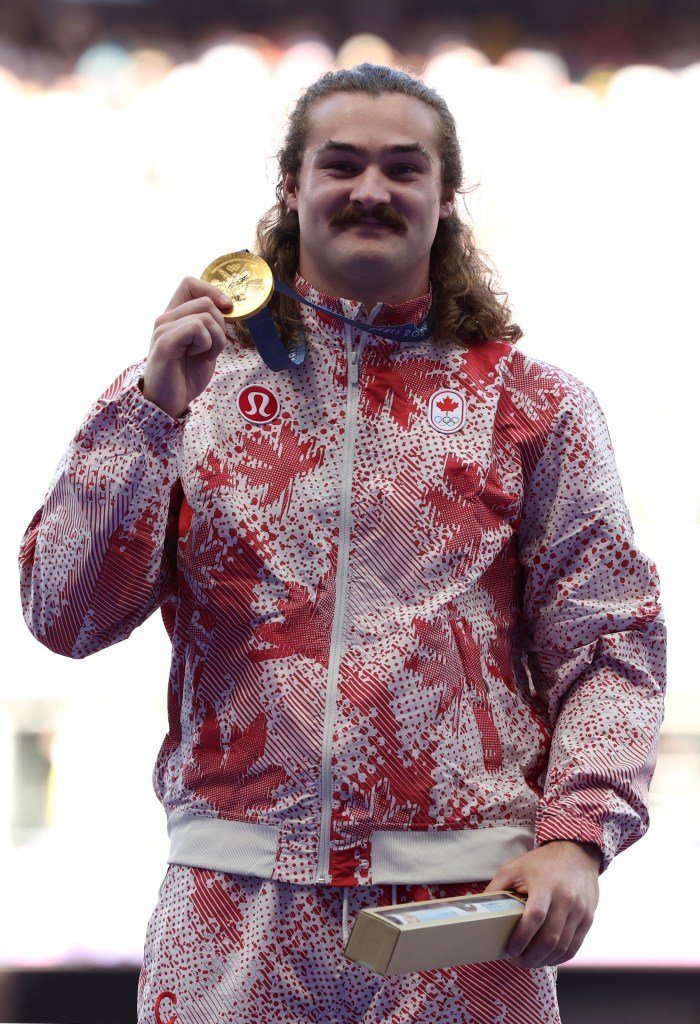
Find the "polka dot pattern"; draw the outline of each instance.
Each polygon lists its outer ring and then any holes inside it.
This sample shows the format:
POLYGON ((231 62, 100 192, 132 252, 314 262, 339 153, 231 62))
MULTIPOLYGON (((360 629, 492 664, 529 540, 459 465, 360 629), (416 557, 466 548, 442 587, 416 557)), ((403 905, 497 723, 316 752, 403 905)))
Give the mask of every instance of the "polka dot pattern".
MULTIPOLYGON (((560 837, 595 842, 609 859, 644 832, 663 687, 664 639, 655 569, 635 544, 603 418, 594 396, 579 382, 503 343, 487 343, 468 351, 435 338, 411 343, 389 342, 305 309, 307 357, 301 369, 274 375, 251 349, 230 345, 219 359, 214 379, 183 421, 175 422, 144 400, 138 386, 142 366, 130 369, 91 410, 75 437, 22 547, 23 591, 27 621, 41 641, 77 658, 123 639, 159 605, 173 642, 169 692, 169 727, 155 769, 156 790, 171 818, 263 828, 275 846, 271 860, 241 850, 242 870, 302 886, 314 883, 324 863, 333 884, 369 885, 377 836, 485 830, 496 845, 510 829, 525 829, 535 843, 560 837), (448 436, 433 428, 428 413, 431 395, 443 388, 461 393, 468 414, 464 428, 448 436), (280 414, 270 423, 251 423, 240 414, 236 399, 243 387, 274 392, 280 414), (349 366, 356 358, 358 383, 350 382, 349 366)), ((372 312, 384 324, 424 318, 427 298, 372 312)), ((189 848, 187 864, 228 871, 214 844, 189 848)), ((334 306, 349 318, 367 318, 360 304, 337 298, 334 306)), ((313 301, 332 301, 304 285, 313 301)))
MULTIPOLYGON (((343 901, 347 900, 350 927, 361 907, 392 904, 392 887, 357 887, 345 890, 328 887, 303 886, 171 866, 149 925, 144 963, 139 984, 139 1024, 165 1024, 172 1012, 175 1024, 330 1024, 410 1024, 559 1024, 553 968, 524 971, 507 960, 384 978, 343 957, 343 901)), ((483 885, 425 889, 417 886, 397 886, 396 903, 480 891, 483 885)))

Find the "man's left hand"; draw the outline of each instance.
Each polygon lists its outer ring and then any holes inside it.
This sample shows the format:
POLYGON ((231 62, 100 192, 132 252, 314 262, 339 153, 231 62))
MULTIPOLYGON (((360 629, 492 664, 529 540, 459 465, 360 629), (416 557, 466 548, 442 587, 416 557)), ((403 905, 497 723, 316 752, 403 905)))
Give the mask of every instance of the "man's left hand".
POLYGON ((508 890, 528 896, 525 911, 509 942, 508 953, 517 966, 528 968, 558 965, 572 958, 578 951, 591 925, 598 900, 598 878, 602 856, 600 850, 592 844, 559 840, 550 842, 527 853, 502 867, 487 886, 486 891, 508 890))

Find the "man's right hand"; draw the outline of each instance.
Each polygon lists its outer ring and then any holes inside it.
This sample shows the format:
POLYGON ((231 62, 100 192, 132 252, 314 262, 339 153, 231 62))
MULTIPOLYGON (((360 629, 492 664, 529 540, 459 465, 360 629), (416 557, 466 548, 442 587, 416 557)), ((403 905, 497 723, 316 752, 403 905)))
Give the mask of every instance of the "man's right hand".
POLYGON ((192 400, 204 391, 212 378, 217 357, 226 345, 225 323, 222 310, 230 310, 232 303, 226 295, 209 283, 194 277, 187 277, 180 284, 164 313, 156 321, 143 378, 143 393, 145 398, 152 402, 173 418, 182 417, 192 400))

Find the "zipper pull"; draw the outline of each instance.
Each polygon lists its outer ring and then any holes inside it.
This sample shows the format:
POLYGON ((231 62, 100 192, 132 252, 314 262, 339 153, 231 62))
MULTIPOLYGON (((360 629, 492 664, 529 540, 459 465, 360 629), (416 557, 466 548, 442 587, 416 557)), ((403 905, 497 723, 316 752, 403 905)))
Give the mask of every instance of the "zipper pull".
POLYGON ((348 378, 350 384, 357 386, 359 382, 359 365, 361 344, 358 344, 357 349, 351 350, 349 355, 348 364, 348 378))

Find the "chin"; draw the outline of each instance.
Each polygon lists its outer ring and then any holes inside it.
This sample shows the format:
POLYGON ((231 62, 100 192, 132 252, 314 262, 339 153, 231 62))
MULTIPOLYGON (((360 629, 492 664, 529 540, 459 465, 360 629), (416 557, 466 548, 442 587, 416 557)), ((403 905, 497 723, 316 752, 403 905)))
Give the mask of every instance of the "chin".
POLYGON ((395 236, 387 236, 382 237, 370 236, 365 238, 353 240, 354 244, 344 247, 342 252, 338 252, 338 262, 347 267, 357 266, 394 267, 399 270, 404 261, 397 262, 397 249, 395 236))

